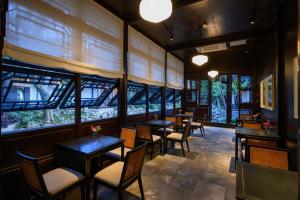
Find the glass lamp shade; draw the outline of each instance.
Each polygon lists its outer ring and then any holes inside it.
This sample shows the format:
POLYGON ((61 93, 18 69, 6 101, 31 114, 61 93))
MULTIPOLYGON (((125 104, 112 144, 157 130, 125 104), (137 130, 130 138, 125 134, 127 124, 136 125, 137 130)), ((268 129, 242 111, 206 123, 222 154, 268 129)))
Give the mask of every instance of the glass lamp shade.
POLYGON ((171 0, 142 0, 139 7, 139 10, 141 17, 147 21, 154 23, 157 23, 169 18, 172 13, 172 4, 171 0))
POLYGON ((193 57, 192 60, 193 63, 200 66, 201 65, 202 65, 208 62, 208 57, 204 55, 197 55, 193 57))
POLYGON ((209 76, 213 78, 217 76, 218 75, 218 71, 212 70, 213 71, 209 71, 208 74, 209 76))

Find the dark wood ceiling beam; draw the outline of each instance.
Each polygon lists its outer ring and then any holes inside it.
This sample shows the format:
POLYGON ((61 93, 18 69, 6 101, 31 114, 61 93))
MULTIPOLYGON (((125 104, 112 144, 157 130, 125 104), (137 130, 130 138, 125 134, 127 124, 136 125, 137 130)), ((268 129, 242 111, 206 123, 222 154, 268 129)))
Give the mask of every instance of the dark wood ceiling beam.
MULTIPOLYGON (((174 0, 172 1, 173 7, 173 12, 178 11, 178 10, 191 5, 197 3, 199 3, 206 0, 174 0)), ((137 12, 134 13, 130 15, 126 18, 127 23, 130 25, 134 24, 141 20, 142 19, 140 15, 138 9, 137 12)))
POLYGON ((166 47, 167 51, 176 51, 186 49, 195 48, 208 45, 233 41, 258 37, 264 36, 269 34, 275 32, 275 30, 273 26, 269 26, 267 27, 260 28, 239 32, 237 32, 225 35, 207 38, 196 40, 179 43, 171 45, 170 45, 166 47))

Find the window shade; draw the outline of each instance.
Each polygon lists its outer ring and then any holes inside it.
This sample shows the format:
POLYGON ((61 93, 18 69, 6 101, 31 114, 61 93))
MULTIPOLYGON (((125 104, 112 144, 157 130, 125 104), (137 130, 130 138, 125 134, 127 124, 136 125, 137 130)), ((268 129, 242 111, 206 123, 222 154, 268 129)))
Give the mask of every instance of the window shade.
POLYGON ((164 69, 165 61, 165 50, 158 46, 141 34, 139 33, 131 27, 129 27, 129 31, 128 63, 128 79, 136 82, 159 86, 164 86, 165 82, 165 67, 164 69))
POLYGON ((184 87, 184 63, 172 55, 168 53, 167 56, 167 87, 178 89, 183 89, 184 87))
POLYGON ((5 45, 3 55, 11 57, 15 59, 39 65, 61 68, 71 71, 86 74, 92 74, 114 78, 120 78, 123 74, 123 66, 122 62, 123 50, 123 22, 95 2, 88 0, 32 0, 28 1, 20 0, 10 0, 7 15, 5 45))

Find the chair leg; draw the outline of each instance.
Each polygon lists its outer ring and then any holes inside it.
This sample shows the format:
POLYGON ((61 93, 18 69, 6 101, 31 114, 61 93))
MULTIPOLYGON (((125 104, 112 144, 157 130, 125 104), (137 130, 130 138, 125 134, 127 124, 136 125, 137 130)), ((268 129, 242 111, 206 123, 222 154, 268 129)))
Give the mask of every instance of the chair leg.
POLYGON ((187 139, 186 138, 186 143, 188 150, 189 153, 190 151, 189 144, 187 139))
POLYGON ((97 198, 97 194, 98 186, 97 181, 94 181, 93 195, 93 200, 96 200, 97 198))
POLYGON ((122 190, 120 189, 117 190, 118 195, 118 199, 121 200, 123 200, 122 190))
POLYGON ((162 145, 162 139, 160 139, 159 145, 160 151, 160 155, 162 153, 162 149, 161 151, 162 145))
POLYGON ((203 126, 202 125, 203 136, 205 136, 205 131, 203 126))
POLYGON ((154 143, 152 143, 151 146, 151 158, 150 158, 152 161, 153 157, 154 147, 154 143))
POLYGON ((81 184, 80 183, 81 191, 81 199, 84 200, 85 198, 85 183, 83 180, 81 184))
POLYGON ((146 199, 145 198, 144 196, 144 192, 143 188, 141 174, 138 179, 139 187, 142 200, 146 199))
POLYGON ((183 155, 185 158, 184 146, 183 145, 183 141, 181 141, 181 146, 183 155))

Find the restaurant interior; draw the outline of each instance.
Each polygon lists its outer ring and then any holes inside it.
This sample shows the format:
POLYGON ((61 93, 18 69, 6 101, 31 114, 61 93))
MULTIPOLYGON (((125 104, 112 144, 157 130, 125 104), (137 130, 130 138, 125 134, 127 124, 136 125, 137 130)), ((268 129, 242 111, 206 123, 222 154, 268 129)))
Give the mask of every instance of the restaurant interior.
POLYGON ((299 98, 300 84, 299 78, 300 56, 300 4, 297 0, 86 0, 0 0, 1 86, 0 177, 0 200, 64 199, 69 200, 125 199, 170 200, 297 200, 299 192, 300 142, 299 98))

